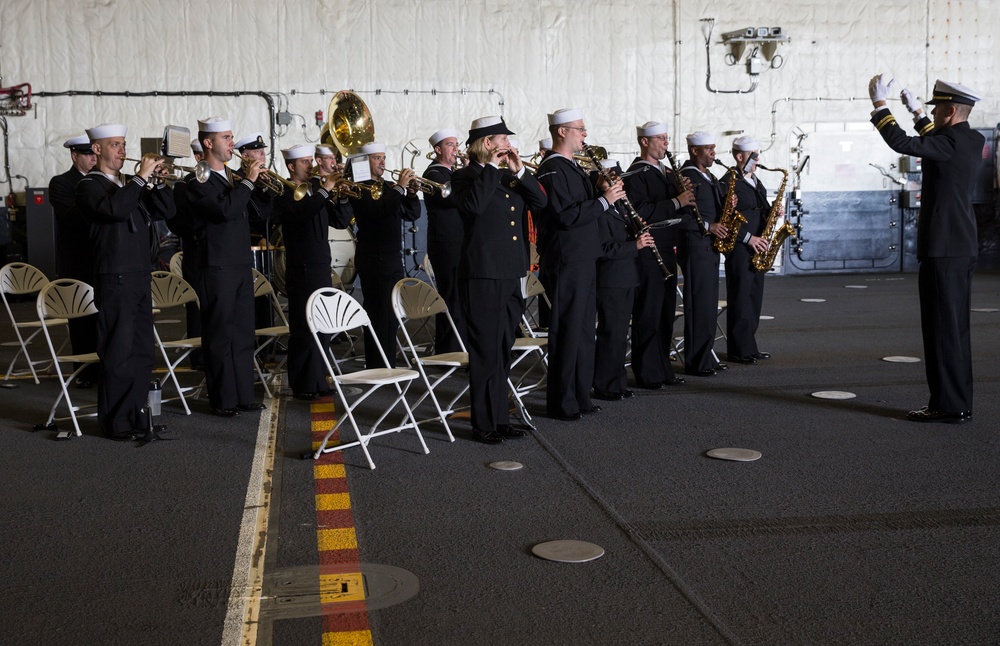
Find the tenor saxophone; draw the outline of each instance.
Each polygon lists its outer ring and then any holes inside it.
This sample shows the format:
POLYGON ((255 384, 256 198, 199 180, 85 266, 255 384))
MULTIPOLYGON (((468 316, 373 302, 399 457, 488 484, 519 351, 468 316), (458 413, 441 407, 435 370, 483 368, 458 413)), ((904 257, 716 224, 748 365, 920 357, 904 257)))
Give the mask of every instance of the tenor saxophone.
POLYGON ((777 255, 788 236, 794 234, 794 228, 786 221, 778 228, 777 223, 781 213, 781 206, 787 181, 788 174, 786 170, 778 168, 771 169, 759 164, 758 168, 782 173, 783 176, 775 199, 768 214, 761 237, 769 244, 764 252, 756 253, 752 258, 751 263, 755 270, 762 273, 769 271, 773 266, 777 255))
POLYGON ((713 247, 718 253, 727 254, 732 252, 735 246, 741 225, 746 223, 746 218, 736 210, 734 202, 735 186, 739 173, 736 167, 731 168, 718 160, 714 161, 728 170, 730 175, 726 194, 723 201, 723 210, 718 222, 727 229, 728 233, 725 238, 716 238, 713 242, 713 247))

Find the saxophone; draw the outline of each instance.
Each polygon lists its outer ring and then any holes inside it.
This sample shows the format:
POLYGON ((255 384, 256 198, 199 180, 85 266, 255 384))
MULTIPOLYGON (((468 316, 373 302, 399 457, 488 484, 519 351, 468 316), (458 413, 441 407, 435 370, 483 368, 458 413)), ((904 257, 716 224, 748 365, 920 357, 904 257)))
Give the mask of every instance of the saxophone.
POLYGON ((767 217, 764 229, 760 236, 769 244, 764 252, 754 254, 751 263, 755 270, 762 273, 767 272, 772 268, 777 255, 788 236, 794 234, 794 229, 786 220, 779 228, 777 224, 787 181, 788 171, 778 168, 771 169, 759 164, 757 168, 782 173, 783 177, 776 196, 767 217))
POLYGON ((731 168, 718 160, 714 161, 728 170, 730 174, 726 195, 723 200, 723 211, 718 220, 719 224, 727 228, 728 234, 725 238, 716 238, 713 242, 714 251, 724 254, 730 254, 735 246, 741 225, 746 223, 746 218, 736 210, 734 205, 735 185, 739 172, 735 167, 731 168))

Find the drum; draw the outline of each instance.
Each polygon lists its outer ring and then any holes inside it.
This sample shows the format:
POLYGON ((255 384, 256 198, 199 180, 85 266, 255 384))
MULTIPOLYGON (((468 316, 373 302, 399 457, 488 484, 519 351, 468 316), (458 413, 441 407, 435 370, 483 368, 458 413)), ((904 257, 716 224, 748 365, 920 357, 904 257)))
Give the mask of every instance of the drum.
POLYGON ((253 267, 271 281, 272 280, 274 268, 275 249, 270 247, 260 246, 252 246, 251 249, 253 257, 253 267))

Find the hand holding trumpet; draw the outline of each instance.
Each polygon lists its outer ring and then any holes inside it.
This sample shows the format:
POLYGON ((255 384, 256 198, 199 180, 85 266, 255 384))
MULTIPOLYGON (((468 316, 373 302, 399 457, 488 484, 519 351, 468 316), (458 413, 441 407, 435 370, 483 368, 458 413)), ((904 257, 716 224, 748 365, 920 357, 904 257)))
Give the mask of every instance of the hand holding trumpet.
POLYGON ((410 194, 415 193, 419 188, 413 185, 413 181, 415 174, 413 168, 404 168, 399 171, 398 179, 396 180, 398 185, 404 187, 410 194))
POLYGON ((166 170, 163 166, 165 159, 153 153, 145 153, 139 162, 138 168, 136 172, 137 176, 142 178, 144 181, 149 182, 154 173, 163 176, 168 174, 166 170))

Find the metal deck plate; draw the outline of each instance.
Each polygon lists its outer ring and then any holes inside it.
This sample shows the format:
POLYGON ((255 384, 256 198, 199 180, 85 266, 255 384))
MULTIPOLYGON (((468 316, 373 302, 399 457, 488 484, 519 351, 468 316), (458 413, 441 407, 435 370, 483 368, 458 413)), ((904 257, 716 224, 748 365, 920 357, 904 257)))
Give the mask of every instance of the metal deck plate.
POLYGON ((603 548, 593 543, 575 540, 557 540, 537 544, 532 549, 532 553, 541 558, 551 561, 569 563, 579 563, 591 561, 601 557, 605 552, 603 548))
POLYGON ((707 451, 705 456, 722 460, 747 462, 757 460, 761 458, 762 454, 758 451, 750 449, 734 448, 720 448, 707 451))

